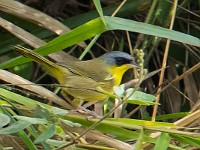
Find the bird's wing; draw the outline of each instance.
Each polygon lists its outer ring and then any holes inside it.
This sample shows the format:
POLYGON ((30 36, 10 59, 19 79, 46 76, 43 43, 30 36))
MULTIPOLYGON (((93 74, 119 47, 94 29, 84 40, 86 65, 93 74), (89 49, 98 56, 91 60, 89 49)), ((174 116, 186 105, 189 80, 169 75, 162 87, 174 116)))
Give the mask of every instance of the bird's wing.
POLYGON ((112 83, 108 82, 101 83, 89 78, 82 77, 82 76, 73 75, 71 76, 66 77, 65 82, 62 86, 62 89, 68 93, 69 94, 79 99, 85 100, 88 101, 97 101, 105 99, 108 96, 103 93, 97 90, 98 86, 99 87, 108 92, 112 92, 112 87, 113 87, 112 83))
POLYGON ((71 72, 76 75, 92 79, 98 82, 102 82, 110 80, 113 78, 111 73, 107 70, 106 65, 102 62, 97 61, 93 59, 94 60, 84 61, 79 61, 71 62, 73 61, 63 63, 59 63, 59 65, 65 67, 71 72))

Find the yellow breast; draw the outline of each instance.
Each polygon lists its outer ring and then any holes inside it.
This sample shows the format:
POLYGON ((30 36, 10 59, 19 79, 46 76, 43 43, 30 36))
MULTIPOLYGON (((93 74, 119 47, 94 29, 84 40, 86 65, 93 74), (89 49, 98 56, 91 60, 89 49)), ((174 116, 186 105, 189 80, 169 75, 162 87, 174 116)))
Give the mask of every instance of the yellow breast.
POLYGON ((124 74, 127 70, 131 68, 129 65, 123 65, 121 66, 116 66, 111 69, 110 70, 111 74, 112 73, 114 80, 114 85, 116 86, 120 85, 122 78, 124 74))

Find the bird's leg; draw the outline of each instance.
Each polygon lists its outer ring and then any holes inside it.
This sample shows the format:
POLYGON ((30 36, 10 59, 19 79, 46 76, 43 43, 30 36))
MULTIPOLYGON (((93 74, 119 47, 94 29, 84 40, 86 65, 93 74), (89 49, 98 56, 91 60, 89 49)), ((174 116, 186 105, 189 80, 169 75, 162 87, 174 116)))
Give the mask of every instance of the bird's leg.
POLYGON ((78 112, 83 114, 87 115, 87 119, 89 120, 93 118, 103 118, 97 114, 93 111, 91 111, 83 107, 80 107, 78 111, 77 109, 78 112))
POLYGON ((87 118, 87 119, 94 118, 100 118, 100 116, 93 111, 91 111, 88 109, 82 106, 83 100, 78 99, 74 99, 73 102, 72 102, 76 112, 86 115, 88 115, 87 118))

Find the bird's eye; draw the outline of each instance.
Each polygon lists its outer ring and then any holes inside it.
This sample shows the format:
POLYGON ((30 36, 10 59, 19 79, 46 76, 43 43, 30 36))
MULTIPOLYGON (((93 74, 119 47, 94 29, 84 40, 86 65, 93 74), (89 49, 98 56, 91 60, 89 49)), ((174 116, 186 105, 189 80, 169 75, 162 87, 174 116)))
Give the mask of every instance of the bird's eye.
POLYGON ((130 60, 128 60, 122 57, 117 57, 115 58, 116 62, 116 65, 119 66, 130 63, 130 60))

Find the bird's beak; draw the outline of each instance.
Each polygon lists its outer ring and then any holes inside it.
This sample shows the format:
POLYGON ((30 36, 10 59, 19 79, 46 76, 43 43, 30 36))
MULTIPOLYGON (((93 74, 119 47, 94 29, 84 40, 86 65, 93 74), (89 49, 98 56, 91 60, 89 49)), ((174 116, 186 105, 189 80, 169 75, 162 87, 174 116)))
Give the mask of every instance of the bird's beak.
POLYGON ((139 68, 139 66, 134 60, 132 61, 131 61, 130 65, 134 68, 139 68))

